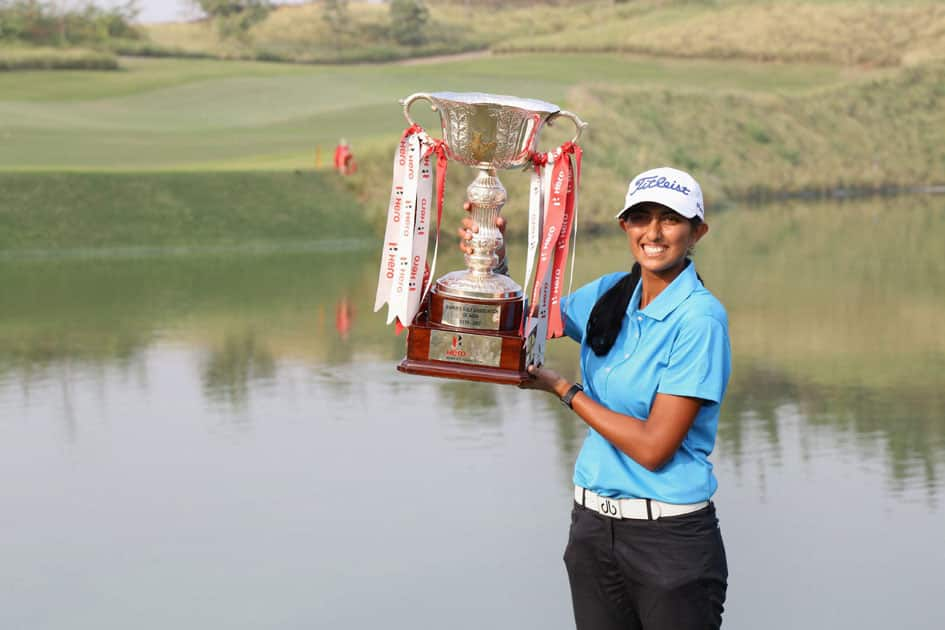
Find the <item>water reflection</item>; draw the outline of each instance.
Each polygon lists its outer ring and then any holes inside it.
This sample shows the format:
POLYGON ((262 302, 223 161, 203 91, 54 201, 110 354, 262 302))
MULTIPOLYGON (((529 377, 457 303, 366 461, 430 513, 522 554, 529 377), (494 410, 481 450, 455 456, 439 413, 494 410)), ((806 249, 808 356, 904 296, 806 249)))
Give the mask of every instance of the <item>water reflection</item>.
POLYGON ((211 351, 201 371, 203 388, 209 399, 219 402, 223 402, 238 408, 245 406, 252 385, 273 380, 276 373, 276 360, 255 330, 248 330, 240 334, 225 333, 222 346, 211 351))
MULTIPOLYGON (((760 432, 770 447, 769 454, 777 458, 781 451, 781 413, 787 406, 795 409, 803 430, 813 433, 822 428, 830 428, 833 441, 851 440, 857 451, 865 457, 875 458, 880 451, 885 461, 890 490, 897 494, 916 484, 924 486, 931 495, 941 488, 941 469, 945 461, 945 394, 941 388, 919 386, 886 388, 851 385, 825 385, 802 381, 767 365, 755 363, 737 364, 719 427, 719 443, 736 467, 745 459, 757 456, 745 452, 745 434, 749 429, 760 432)), ((806 457, 818 456, 825 446, 813 440, 801 443, 801 452, 806 457)))
MULTIPOLYGON (((945 441, 945 346, 939 327, 945 286, 945 221, 935 201, 922 208, 912 198, 838 204, 812 204, 730 212, 716 217, 712 234, 698 254, 701 275, 728 306, 737 360, 719 429, 719 446, 736 468, 755 454, 746 452, 746 430, 760 433, 776 463, 780 450, 783 409, 794 408, 807 430, 830 429, 832 441, 848 440, 867 457, 882 457, 892 493, 919 483, 933 494, 941 488, 945 441), (900 246, 877 243, 874 234, 883 233, 882 243, 905 243, 914 255, 903 258, 900 246)), ((146 350, 168 342, 200 349, 199 384, 207 403, 240 411, 280 380, 280 366, 289 363, 310 366, 315 382, 329 382, 343 396, 355 395, 364 360, 389 362, 396 387, 407 391, 419 381, 393 373, 393 364, 402 357, 403 343, 370 309, 374 290, 376 253, 370 242, 365 247, 280 254, 267 250, 249 256, 228 252, 123 260, 5 260, 0 267, 0 311, 0 393, 25 392, 18 402, 7 402, 6 414, 30 403, 32 391, 57 383, 65 424, 78 422, 70 402, 78 382, 102 389, 106 372, 122 374, 127 382, 147 382, 146 350)), ((520 391, 500 395, 500 387, 433 380, 437 408, 475 429, 501 431, 508 407, 507 398, 528 396, 520 391)), ((577 283, 617 267, 626 254, 620 236, 581 243, 577 283)), ((585 432, 582 425, 542 398, 527 398, 554 417, 562 471, 568 471, 585 432)), ((567 375, 577 377, 576 347, 566 341, 551 344, 551 362, 567 375)), ((460 267, 458 257, 441 259, 441 269, 460 267)))

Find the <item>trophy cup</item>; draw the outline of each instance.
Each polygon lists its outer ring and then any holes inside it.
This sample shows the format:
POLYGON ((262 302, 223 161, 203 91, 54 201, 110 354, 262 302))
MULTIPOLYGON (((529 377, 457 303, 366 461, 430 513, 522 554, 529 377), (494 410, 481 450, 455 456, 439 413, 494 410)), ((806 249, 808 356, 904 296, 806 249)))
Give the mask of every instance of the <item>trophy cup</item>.
POLYGON ((403 100, 404 114, 412 129, 419 129, 409 114, 410 106, 418 100, 428 101, 439 114, 442 131, 442 148, 448 158, 479 170, 466 191, 472 218, 480 227, 469 243, 472 252, 465 255, 467 269, 451 272, 439 278, 419 303, 416 316, 408 324, 407 352, 397 369, 406 373, 517 385, 528 378, 526 360, 529 349, 523 325, 524 288, 508 276, 494 271, 499 262, 496 251, 502 247, 504 237, 494 224, 507 200, 507 193, 497 175, 497 170, 520 168, 532 165, 540 129, 557 118, 564 117, 575 123, 577 131, 570 144, 576 143, 585 125, 576 115, 544 101, 479 93, 415 93, 403 100))

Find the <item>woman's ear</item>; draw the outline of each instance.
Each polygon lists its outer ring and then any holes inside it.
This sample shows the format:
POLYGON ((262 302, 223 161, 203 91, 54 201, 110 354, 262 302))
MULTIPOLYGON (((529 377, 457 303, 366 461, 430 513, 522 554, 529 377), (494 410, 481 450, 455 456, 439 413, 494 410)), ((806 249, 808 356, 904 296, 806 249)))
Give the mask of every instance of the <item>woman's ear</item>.
POLYGON ((709 225, 705 222, 701 222, 698 226, 694 232, 693 237, 693 245, 697 242, 707 233, 709 229, 709 225))

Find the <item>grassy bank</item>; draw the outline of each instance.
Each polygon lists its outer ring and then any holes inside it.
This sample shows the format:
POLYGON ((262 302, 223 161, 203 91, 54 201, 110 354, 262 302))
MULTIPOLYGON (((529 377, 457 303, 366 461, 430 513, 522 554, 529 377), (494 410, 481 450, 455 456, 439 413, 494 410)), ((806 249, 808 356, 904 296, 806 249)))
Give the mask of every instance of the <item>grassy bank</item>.
POLYGON ((692 172, 704 185, 709 204, 741 199, 761 199, 800 193, 866 192, 945 183, 945 62, 906 68, 890 76, 807 94, 786 96, 712 93, 694 90, 644 90, 594 85, 571 92, 570 106, 596 124, 588 132, 589 159, 588 192, 592 214, 623 193, 625 176, 656 164, 673 164, 692 172))
POLYGON ((221 40, 209 21, 147 26, 147 32, 153 43, 165 49, 196 52, 224 58, 281 60, 313 63, 390 60, 487 48, 497 52, 612 52, 674 57, 829 63, 848 65, 892 66, 945 57, 945 6, 933 0, 891 2, 878 0, 808 0, 804 3, 787 0, 637 0, 620 4, 607 0, 489 6, 429 0, 430 23, 422 29, 430 41, 422 47, 402 47, 391 39, 387 5, 350 2, 350 24, 344 32, 333 32, 322 17, 321 4, 281 7, 250 30, 247 42, 221 40))
MULTIPOLYGON (((780 0, 719 0, 703 2, 645 0, 621 4, 592 2, 557 8, 543 8, 536 21, 558 25, 549 32, 518 33, 495 41, 493 48, 496 52, 621 52, 656 56, 759 60, 785 62, 814 62, 853 65, 892 66, 945 57, 945 6, 935 1, 895 2, 872 0, 827 0, 799 2, 780 0)), ((508 23, 524 22, 526 15, 516 18, 512 12, 507 18, 508 23)))
POLYGON ((362 237, 367 233, 356 206, 335 180, 318 173, 229 172, 225 173, 93 174, 84 173, 50 174, 0 174, 0 189, 4 194, 0 206, 0 253, 7 255, 33 254, 55 256, 89 248, 149 248, 199 246, 222 246, 260 242, 299 242, 362 237))
MULTIPOLYGON (((873 192, 945 183, 945 63, 937 62, 878 74, 875 78, 794 94, 755 93, 688 88, 659 88, 594 83, 571 91, 565 103, 591 124, 582 142, 587 153, 581 196, 582 227, 610 225, 615 206, 622 201, 628 177, 654 165, 670 164, 691 171, 703 185, 709 207, 716 209, 739 201, 767 199, 792 195, 826 195, 873 192)), ((512 200, 505 212, 513 232, 524 230, 528 179, 516 173, 501 176, 512 200)), ((388 193, 372 183, 384 178, 388 165, 380 160, 370 160, 359 178, 369 205, 382 206, 388 193)), ((457 207, 471 177, 467 168, 453 168, 448 191, 457 207)))

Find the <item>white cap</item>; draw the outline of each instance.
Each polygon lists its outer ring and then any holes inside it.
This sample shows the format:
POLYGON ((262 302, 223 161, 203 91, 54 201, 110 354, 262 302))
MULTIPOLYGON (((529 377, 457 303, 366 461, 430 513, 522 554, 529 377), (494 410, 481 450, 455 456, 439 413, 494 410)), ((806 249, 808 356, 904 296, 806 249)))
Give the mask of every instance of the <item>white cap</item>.
POLYGON ((665 206, 690 219, 696 217, 704 221, 703 193, 698 183, 689 173, 670 167, 660 167, 643 172, 632 179, 629 185, 623 209, 614 217, 619 219, 630 207, 645 202, 654 202, 665 206))

